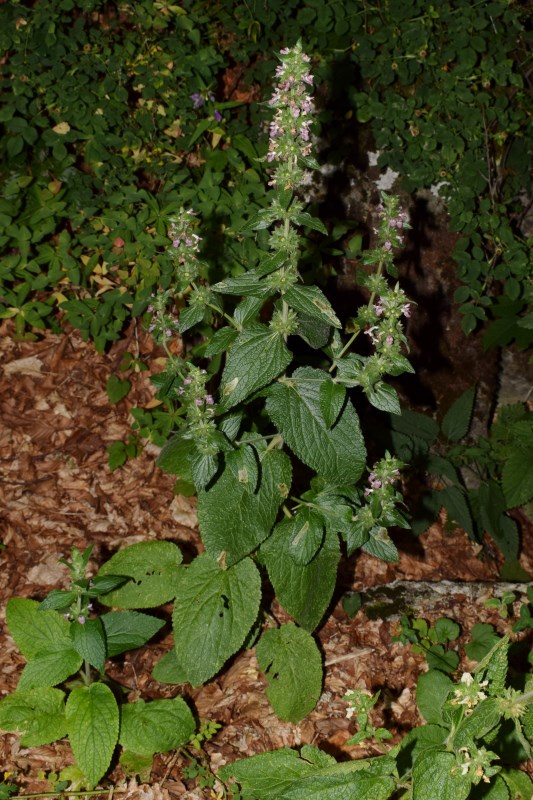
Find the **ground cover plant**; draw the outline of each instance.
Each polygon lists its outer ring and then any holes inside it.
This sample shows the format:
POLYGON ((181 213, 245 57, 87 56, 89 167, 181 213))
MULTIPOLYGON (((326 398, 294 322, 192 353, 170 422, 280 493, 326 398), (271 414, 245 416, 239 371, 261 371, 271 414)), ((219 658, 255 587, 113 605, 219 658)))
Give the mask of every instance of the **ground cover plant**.
MULTIPOLYGON (((216 201, 190 208, 188 191, 157 212, 157 242, 165 272, 153 271, 136 303, 120 290, 123 315, 146 310, 146 326, 167 355, 165 370, 153 378, 164 411, 159 434, 164 442, 158 461, 161 468, 177 476, 176 492, 197 494, 200 535, 206 552, 184 565, 178 548, 168 543, 148 543, 119 551, 90 580, 85 573, 90 551, 75 552, 69 566, 73 585, 66 592, 52 592, 39 608, 32 600, 14 599, 8 614, 8 626, 28 661, 16 693, 0 703, 3 726, 24 731, 28 746, 68 734, 86 787, 95 786, 104 775, 118 743, 128 754, 124 763, 145 763, 154 753, 185 745, 194 736, 194 717, 180 697, 162 704, 120 704, 102 675, 106 658, 139 645, 157 632, 160 621, 139 611, 173 601, 174 648, 153 670, 160 683, 199 685, 215 676, 240 648, 255 645, 270 702, 280 718, 298 723, 316 704, 322 690, 323 662, 313 634, 326 615, 334 591, 341 549, 350 556, 360 549, 391 562, 397 560, 396 548, 386 529, 392 526, 409 527, 397 486, 402 462, 389 452, 367 467, 367 445, 374 445, 371 433, 360 429, 359 411, 366 403, 397 418, 402 410, 394 386, 384 380, 409 370, 402 319, 415 312, 395 279, 394 252, 410 225, 396 198, 383 195, 375 221, 376 246, 364 258, 367 304, 355 309, 347 332, 320 286, 300 267, 302 250, 328 232, 297 196, 304 171, 318 166, 313 157, 309 59, 299 46, 282 50, 271 107, 269 147, 263 162, 247 137, 239 139, 247 159, 253 159, 255 175, 247 177, 260 199, 251 215, 246 192, 241 193, 232 225, 231 267, 216 275, 200 237, 216 201), (276 624, 264 603, 266 580, 296 623, 276 624), (67 684, 67 701, 59 686, 81 667, 86 686, 67 684), (94 615, 88 605, 91 600, 121 610, 94 615), (150 730, 151 739, 141 741, 136 727, 150 730), (32 641, 35 631, 43 631, 39 642, 32 641), (368 347, 352 347, 364 338, 368 347)), ((381 759, 335 765, 329 756, 307 745, 300 753, 288 750, 229 767, 219 774, 225 782, 234 777, 242 785, 242 797, 434 797, 437 786, 445 797, 526 797, 531 783, 511 766, 528 757, 531 736, 531 688, 526 677, 507 678, 508 637, 498 640, 473 671, 455 683, 433 670, 419 683, 419 707, 429 724, 381 759), (508 719, 514 731, 512 758, 496 744, 508 719)), ((346 696, 361 731, 353 741, 386 739, 386 732, 369 721, 375 699, 360 690, 346 696)), ((216 133, 224 107, 217 107, 209 84, 190 95, 193 111, 208 111, 191 136, 216 133)), ((97 336, 100 348, 117 335, 126 317, 109 309, 93 327, 79 310, 82 329, 97 336)), ((510 542, 501 518, 504 508, 483 523, 512 556, 516 556, 516 537, 510 542)), ((465 423, 451 413, 442 431, 455 442, 465 423)), ((119 401, 126 387, 115 379, 108 388, 110 400, 119 401)), ((112 248, 121 256, 127 242, 116 236, 112 248)), ((9 313, 20 317, 19 333, 27 325, 14 304, 9 313)))

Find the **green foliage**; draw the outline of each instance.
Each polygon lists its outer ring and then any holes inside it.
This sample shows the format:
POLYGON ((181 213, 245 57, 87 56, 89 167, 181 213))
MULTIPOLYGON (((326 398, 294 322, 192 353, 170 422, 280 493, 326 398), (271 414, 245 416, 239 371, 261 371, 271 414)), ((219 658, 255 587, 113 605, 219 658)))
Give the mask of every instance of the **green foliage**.
POLYGON ((362 73, 362 87, 351 89, 350 100, 359 122, 370 122, 379 156, 378 165, 398 171, 407 190, 436 186, 448 209, 452 229, 460 234, 453 254, 462 286, 455 292, 455 301, 460 304, 463 330, 467 335, 487 320, 486 346, 506 345, 515 339, 523 348, 531 344, 530 305, 532 301, 531 245, 516 227, 524 212, 518 195, 531 193, 530 152, 525 144, 531 137, 531 96, 527 90, 531 45, 529 15, 520 5, 502 0, 478 4, 453 0, 429 6, 421 0, 411 0, 405 3, 364 3, 364 13, 354 16, 355 59, 362 73))
MULTIPOLYGON (((145 703, 141 701, 120 707, 104 673, 106 660, 122 653, 142 646, 159 631, 164 623, 159 619, 137 611, 116 610, 94 616, 91 603, 96 599, 102 602, 121 590, 116 588, 128 582, 136 584, 138 604, 154 602, 154 590, 147 578, 155 548, 162 566, 155 574, 166 593, 165 578, 182 559, 178 549, 169 543, 148 542, 134 545, 113 556, 94 578, 88 580, 86 573, 92 548, 88 548, 82 553, 74 547, 70 561, 62 560, 69 570, 71 581, 69 590, 54 590, 40 603, 29 599, 13 598, 9 601, 6 615, 9 632, 28 661, 22 672, 16 692, 0 700, 0 729, 19 732, 23 746, 38 746, 50 743, 67 735, 74 754, 82 785, 87 789, 95 786, 107 770, 117 744, 121 744, 133 756, 151 756, 157 752, 174 749, 187 742, 195 730, 194 716, 181 698, 145 703), (121 568, 123 575, 116 575, 113 564, 121 568), (78 681, 67 680, 79 672, 78 681), (61 684, 65 689, 53 688, 61 684)), ((132 604, 132 593, 124 595, 125 603, 132 604)))
POLYGON ((454 650, 450 649, 449 645, 459 637, 460 629, 456 623, 446 618, 439 618, 432 627, 424 620, 419 618, 412 620, 404 615, 401 619, 401 634, 392 638, 404 644, 410 642, 414 652, 425 654, 430 669, 440 670, 447 673, 453 673, 459 662, 459 654, 454 650))
POLYGON ((493 538, 508 562, 516 561, 518 555, 519 535, 517 523, 508 514, 508 510, 527 503, 533 496, 533 414, 523 403, 500 407, 490 428, 488 437, 470 438, 469 433, 474 404, 474 389, 467 389, 445 413, 439 426, 435 421, 420 413, 408 411, 390 417, 392 449, 403 460, 410 461, 413 469, 429 474, 435 487, 424 492, 413 511, 415 532, 421 532, 427 528, 443 505, 447 510, 449 522, 459 524, 475 540, 481 542, 486 531, 493 538))
MULTIPOLYGON (((439 798, 473 800, 479 797, 525 800, 531 796, 533 785, 529 776, 516 768, 520 759, 517 741, 528 754, 533 731, 527 724, 533 701, 530 683, 524 691, 508 687, 507 651, 510 637, 498 638, 472 673, 464 673, 457 682, 439 669, 431 669, 419 676, 416 699, 425 724, 415 728, 395 747, 382 756, 337 763, 331 756, 309 745, 304 745, 299 752, 287 748, 241 760, 223 767, 218 774, 223 781, 237 781, 243 798, 251 800, 283 800, 309 797, 324 800, 342 797, 384 799, 397 796, 428 800, 439 798), (513 720, 515 746, 504 755, 498 745, 498 738, 507 724, 506 720, 513 720)), ((359 730, 349 743, 361 743, 369 738, 379 742, 390 735, 385 729, 375 728, 371 721, 372 709, 380 695, 359 689, 346 692, 348 718, 355 718, 359 730)), ((427 624, 417 626, 428 638, 439 636, 448 640, 456 638, 459 628, 453 621, 442 618, 431 629, 427 624)), ((417 641, 419 636, 413 622, 411 637, 417 641)))

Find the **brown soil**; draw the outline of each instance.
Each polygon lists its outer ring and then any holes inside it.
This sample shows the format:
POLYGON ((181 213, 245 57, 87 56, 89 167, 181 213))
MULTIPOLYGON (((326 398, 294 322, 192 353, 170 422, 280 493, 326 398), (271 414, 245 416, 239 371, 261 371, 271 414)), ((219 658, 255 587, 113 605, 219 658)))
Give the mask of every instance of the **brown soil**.
MULTIPOLYGON (((16 342, 9 322, 0 328, 0 361, 2 368, 0 383, 0 526, 0 600, 2 627, 0 655, 0 695, 14 691, 24 661, 5 628, 5 604, 12 595, 42 599, 53 587, 66 587, 66 571, 57 559, 68 556, 71 548, 95 544, 91 563, 94 570, 121 546, 144 540, 167 539, 178 543, 189 558, 201 548, 196 528, 194 501, 173 496, 173 479, 155 467, 155 448, 148 446, 143 453, 112 473, 108 467, 106 447, 116 440, 127 440, 130 429, 129 407, 155 405, 148 372, 131 373, 132 390, 126 399, 111 407, 106 394, 106 379, 118 373, 125 352, 133 353, 156 370, 162 366, 152 341, 133 323, 124 339, 103 356, 71 330, 62 336, 44 333, 37 342, 16 342)), ((318 635, 327 667, 323 694, 317 707, 299 726, 280 722, 271 711, 253 649, 236 656, 222 674, 201 688, 163 686, 150 677, 152 667, 172 645, 170 633, 110 666, 110 673, 135 696, 150 699, 184 694, 200 717, 218 721, 223 727, 205 747, 212 768, 265 750, 312 743, 341 758, 372 754, 372 749, 345 746, 355 727, 346 717, 345 691, 357 687, 383 691, 373 719, 376 724, 384 724, 394 733, 393 743, 420 721, 415 706, 416 677, 426 668, 425 659, 390 638, 398 631, 397 618, 371 618, 362 610, 351 620, 344 612, 339 599, 318 635)), ((509 624, 484 605, 499 574, 500 559, 495 549, 473 544, 462 530, 448 530, 444 517, 418 540, 406 535, 399 536, 400 564, 390 565, 364 554, 350 560, 343 573, 343 587, 360 590, 398 580, 488 582, 474 594, 457 589, 447 594, 438 593, 421 611, 430 621, 444 615, 460 621, 463 632, 461 644, 474 624, 485 620, 504 632, 509 624)), ((7 734, 0 743, 0 767, 11 772, 22 794, 53 790, 48 777, 73 761, 67 741, 39 748, 22 749, 15 734, 7 734)), ((211 796, 183 777, 184 758, 170 753, 155 758, 151 774, 142 788, 130 781, 127 796, 150 798, 206 798, 211 796)), ((527 535, 521 560, 522 567, 533 575, 533 537, 527 535)), ((117 765, 101 785, 127 788, 127 778, 117 765)), ((273 611, 280 621, 288 617, 277 605, 273 611)))

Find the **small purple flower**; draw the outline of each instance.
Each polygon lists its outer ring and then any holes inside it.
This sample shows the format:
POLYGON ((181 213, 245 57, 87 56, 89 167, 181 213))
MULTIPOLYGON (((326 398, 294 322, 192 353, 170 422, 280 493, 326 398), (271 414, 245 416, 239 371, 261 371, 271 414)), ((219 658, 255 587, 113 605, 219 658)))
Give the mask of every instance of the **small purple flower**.
POLYGON ((201 108, 204 104, 205 100, 204 96, 200 93, 193 93, 190 97, 190 98, 193 102, 193 109, 197 109, 201 108))
POLYGON ((219 111, 215 109, 213 113, 214 117, 214 118, 217 122, 221 122, 222 119, 222 115, 219 111))
POLYGON ((402 313, 405 317, 409 318, 411 315, 411 308, 409 302, 402 307, 402 313))
POLYGON ((392 245, 391 242, 387 240, 384 244, 384 248, 386 251, 390 251, 392 249, 392 245))
POLYGON ((203 399, 199 397, 195 398, 195 404, 198 406, 202 406, 203 404, 203 399))
POLYGON ((393 336, 389 335, 386 338, 386 343, 388 346, 392 346, 394 342, 393 336))
POLYGON ((212 395, 207 394, 205 397, 205 403, 208 405, 213 405, 214 403, 214 399, 212 395))
POLYGON ((78 618, 78 623, 82 625, 85 624, 85 618, 83 615, 79 615, 78 618))

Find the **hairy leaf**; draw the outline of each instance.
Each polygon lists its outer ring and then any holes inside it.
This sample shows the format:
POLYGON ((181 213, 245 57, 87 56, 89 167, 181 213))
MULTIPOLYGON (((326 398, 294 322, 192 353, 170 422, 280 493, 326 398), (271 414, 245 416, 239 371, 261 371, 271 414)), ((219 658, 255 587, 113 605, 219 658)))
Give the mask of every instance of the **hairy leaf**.
POLYGON ((179 582, 179 591, 174 605, 173 618, 174 639, 178 661, 183 668, 190 683, 197 686, 209 679, 218 672, 228 658, 241 647, 258 614, 261 595, 261 583, 259 573, 251 559, 245 559, 224 571, 207 553, 195 559, 185 570, 179 582))
POLYGON ((330 380, 322 371, 304 367, 296 370, 290 378, 281 381, 269 388, 266 403, 267 412, 291 449, 303 462, 314 469, 324 478, 338 484, 350 484, 358 480, 365 466, 366 451, 357 415, 351 403, 347 402, 333 428, 327 425, 321 410, 320 397, 321 384, 330 380))
POLYGON ((321 384, 319 396, 320 402, 320 409, 325 423, 327 427, 331 428, 337 420, 344 406, 346 395, 346 388, 341 384, 336 383, 332 380, 328 380, 321 384))
POLYGON ((504 464, 502 474, 502 486, 508 508, 514 508, 527 502, 533 498, 533 455, 531 446, 528 450, 520 448, 512 449, 504 464))
POLYGON ((118 739, 119 723, 119 710, 114 696, 109 687, 101 683, 94 683, 89 686, 73 689, 69 696, 66 706, 66 718, 69 741, 78 764, 91 786, 95 786, 108 768, 118 739))
POLYGON ((198 519, 202 540, 208 552, 217 560, 224 554, 225 564, 230 566, 257 548, 270 533, 278 512, 279 507, 288 494, 291 483, 291 466, 287 455, 277 449, 259 453, 260 463, 260 483, 255 493, 251 492, 246 483, 236 480, 231 466, 226 467, 220 478, 206 491, 200 491, 198 498, 198 519))
POLYGON ((429 750, 424 752, 416 762, 413 768, 413 787, 412 792, 413 800, 451 800, 466 800, 470 792, 471 786, 470 778, 463 776, 457 765, 455 755, 447 752, 429 750))
POLYGON ((18 684, 18 689, 28 689, 38 687, 53 687, 75 674, 80 668, 84 662, 70 640, 67 646, 64 641, 49 644, 28 662, 24 668, 18 684))
POLYGON ((64 642, 66 646, 70 646, 70 623, 64 619, 62 615, 55 611, 39 610, 39 602, 23 598, 12 598, 7 602, 6 615, 6 622, 10 633, 21 652, 28 659, 35 657, 42 649, 59 642, 64 642))
POLYGON ((99 599, 104 605, 125 608, 147 608, 162 605, 175 597, 177 580, 179 575, 182 556, 180 549, 170 542, 156 541, 135 543, 119 551, 100 568, 99 576, 112 574, 129 576, 133 579, 117 590, 103 596, 99 599))
POLYGON ((82 624, 77 620, 71 623, 71 637, 74 647, 81 657, 88 662, 96 669, 101 672, 104 671, 106 655, 106 642, 105 638, 104 627, 100 618, 88 619, 82 624))
POLYGON ((159 682, 177 685, 187 683, 187 675, 184 669, 178 661, 176 650, 172 649, 163 656, 157 663, 152 671, 152 677, 159 682))
POLYGON ((62 738, 66 735, 67 729, 65 715, 65 693, 59 689, 40 687, 36 689, 19 690, 0 700, 0 729, 20 733, 20 744, 25 747, 35 747, 47 744, 62 738))
POLYGON ((336 328, 341 328, 342 326, 331 305, 321 290, 315 286, 308 286, 294 285, 284 293, 283 298, 288 304, 292 308, 305 317, 330 325, 336 328))
POLYGON ((177 433, 168 440, 163 446, 156 461, 157 466, 165 472, 180 476, 181 479, 188 482, 192 482, 191 458, 196 449, 193 440, 185 437, 182 433, 177 433))
POLYGON ((141 647, 160 630, 165 621, 149 615, 134 611, 111 611, 100 617, 104 627, 107 646, 107 657, 113 657, 123 652, 141 647))
POLYGON ((241 332, 229 351, 222 377, 221 392, 221 404, 227 409, 231 408, 244 400, 255 391, 267 385, 282 372, 290 363, 292 356, 285 344, 281 335, 259 323, 253 323, 241 332))
POLYGON ((439 725, 443 725, 442 707, 452 689, 453 691, 454 685, 450 678, 442 672, 438 670, 430 670, 420 676, 417 684, 416 697, 416 701, 420 712, 427 723, 431 723, 439 725))
POLYGON ((336 581, 337 567, 340 556, 338 537, 335 533, 327 532, 322 547, 310 562, 305 565, 297 564, 290 555, 292 525, 283 522, 277 525, 272 536, 262 545, 260 553, 266 567, 280 603, 293 616, 300 625, 310 632, 319 624, 331 599, 336 581))
POLYGON ((195 720, 186 702, 180 697, 158 700, 147 703, 141 700, 122 706, 120 733, 119 741, 124 748, 138 754, 145 755, 152 755, 159 752, 163 753, 181 746, 186 743, 195 730, 195 720))
POLYGON ((268 682, 266 693, 277 716, 296 724, 312 711, 319 699, 322 683, 322 659, 314 639, 306 632, 289 622, 279 628, 265 631, 257 647, 256 653, 260 669, 264 672, 268 682))

